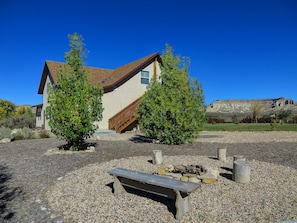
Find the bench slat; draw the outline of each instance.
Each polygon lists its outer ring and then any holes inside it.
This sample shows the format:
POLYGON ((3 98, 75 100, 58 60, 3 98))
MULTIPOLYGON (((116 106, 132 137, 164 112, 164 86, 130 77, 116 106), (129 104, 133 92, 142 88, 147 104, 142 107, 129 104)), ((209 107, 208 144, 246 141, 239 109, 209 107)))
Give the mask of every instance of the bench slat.
POLYGON ((109 170, 108 173, 115 176, 122 177, 137 181, 144 183, 158 186, 180 191, 186 193, 190 193, 194 191, 198 188, 201 187, 201 184, 194 183, 190 182, 186 182, 178 180, 168 178, 151 174, 139 172, 137 171, 128 170, 123 168, 114 168, 116 169, 109 170))

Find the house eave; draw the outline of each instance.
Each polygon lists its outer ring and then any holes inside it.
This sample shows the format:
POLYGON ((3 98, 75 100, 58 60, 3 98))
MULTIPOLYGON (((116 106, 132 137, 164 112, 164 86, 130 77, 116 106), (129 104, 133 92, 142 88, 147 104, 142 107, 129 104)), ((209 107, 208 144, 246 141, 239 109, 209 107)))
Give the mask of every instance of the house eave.
POLYGON ((48 75, 49 77, 51 82, 54 83, 53 77, 51 75, 49 71, 49 69, 47 63, 48 62, 45 62, 42 74, 40 83, 38 91, 38 94, 43 94, 44 88, 46 81, 48 75))
POLYGON ((159 62, 161 61, 160 55, 159 53, 155 53, 149 58, 138 66, 136 67, 121 78, 113 83, 109 85, 103 87, 105 93, 113 91, 115 89, 130 79, 139 72, 154 61, 156 57, 159 62))

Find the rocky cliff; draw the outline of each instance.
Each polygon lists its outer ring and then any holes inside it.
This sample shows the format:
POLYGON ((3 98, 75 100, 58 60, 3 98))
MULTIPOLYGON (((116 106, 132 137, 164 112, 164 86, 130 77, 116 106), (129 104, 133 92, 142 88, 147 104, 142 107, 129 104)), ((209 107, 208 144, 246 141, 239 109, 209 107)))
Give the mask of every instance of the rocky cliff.
POLYGON ((271 99, 247 100, 220 100, 214 101, 214 102, 207 106, 207 110, 205 111, 208 113, 225 113, 242 114, 246 114, 251 113, 255 105, 259 105, 262 109, 262 113, 265 114, 269 114, 277 112, 278 110, 285 109, 291 109, 293 113, 297 113, 297 103, 296 103, 291 99, 286 99, 283 97, 279 97, 281 98, 271 99))

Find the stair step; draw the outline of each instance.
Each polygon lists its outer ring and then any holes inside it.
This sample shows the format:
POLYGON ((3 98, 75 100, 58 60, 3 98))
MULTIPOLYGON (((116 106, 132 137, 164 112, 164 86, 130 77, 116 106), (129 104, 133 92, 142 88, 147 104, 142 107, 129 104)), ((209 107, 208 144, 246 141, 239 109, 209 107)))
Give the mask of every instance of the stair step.
POLYGON ((93 135, 93 137, 100 136, 111 136, 118 135, 120 134, 115 132, 117 131, 105 129, 98 129, 100 130, 96 130, 96 131, 93 135))

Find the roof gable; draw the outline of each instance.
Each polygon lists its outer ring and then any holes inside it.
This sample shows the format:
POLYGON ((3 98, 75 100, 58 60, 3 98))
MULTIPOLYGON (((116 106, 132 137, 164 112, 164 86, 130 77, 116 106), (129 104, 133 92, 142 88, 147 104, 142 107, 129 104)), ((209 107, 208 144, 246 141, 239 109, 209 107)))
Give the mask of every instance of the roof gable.
MULTIPOLYGON (((151 63, 156 59, 160 61, 160 53, 155 53, 119 67, 113 70, 86 66, 85 68, 87 69, 90 75, 88 78, 91 83, 96 84, 100 83, 102 86, 105 92, 108 92, 119 86, 128 80, 141 70, 147 66, 151 63)), ((52 83, 57 83, 58 80, 57 75, 60 70, 65 63, 52 61, 46 61, 44 66, 40 83, 38 91, 38 94, 43 94, 43 91, 45 84, 47 76, 48 75, 52 83)))

